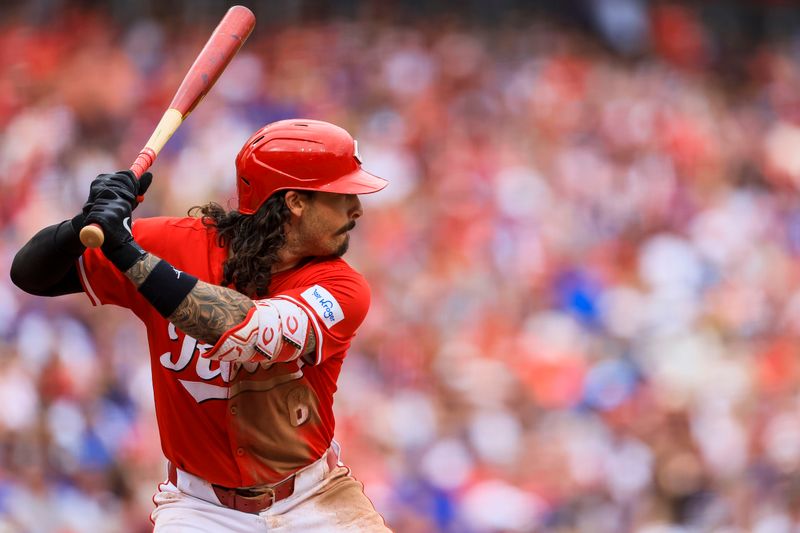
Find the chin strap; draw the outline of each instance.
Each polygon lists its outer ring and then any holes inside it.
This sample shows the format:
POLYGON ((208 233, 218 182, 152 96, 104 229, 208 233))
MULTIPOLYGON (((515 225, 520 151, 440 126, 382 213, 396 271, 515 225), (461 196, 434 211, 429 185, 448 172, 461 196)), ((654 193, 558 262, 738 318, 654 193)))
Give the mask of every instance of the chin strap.
POLYGON ((205 358, 230 362, 253 362, 268 361, 274 363, 294 360, 304 353, 306 346, 309 322, 308 316, 303 309, 291 302, 279 299, 254 300, 254 306, 242 322, 225 332, 211 349, 203 354, 205 358))

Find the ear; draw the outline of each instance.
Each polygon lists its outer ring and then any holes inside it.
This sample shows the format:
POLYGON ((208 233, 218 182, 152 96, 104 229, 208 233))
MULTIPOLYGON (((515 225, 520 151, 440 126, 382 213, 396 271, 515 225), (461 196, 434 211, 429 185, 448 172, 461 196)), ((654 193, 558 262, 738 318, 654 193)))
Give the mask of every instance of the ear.
POLYGON ((290 190, 285 194, 285 203, 290 212, 295 216, 301 216, 304 211, 307 207, 310 199, 308 195, 304 194, 300 191, 290 190))

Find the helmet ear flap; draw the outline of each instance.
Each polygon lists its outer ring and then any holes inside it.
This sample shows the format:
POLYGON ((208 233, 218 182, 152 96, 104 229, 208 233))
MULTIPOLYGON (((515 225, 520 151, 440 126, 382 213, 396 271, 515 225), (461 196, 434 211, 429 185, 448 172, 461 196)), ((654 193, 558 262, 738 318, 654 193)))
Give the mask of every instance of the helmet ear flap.
POLYGON ((240 173, 237 173, 236 185, 238 202, 238 211, 243 214, 251 214, 255 213, 256 209, 252 209, 254 194, 253 188, 250 180, 240 173))

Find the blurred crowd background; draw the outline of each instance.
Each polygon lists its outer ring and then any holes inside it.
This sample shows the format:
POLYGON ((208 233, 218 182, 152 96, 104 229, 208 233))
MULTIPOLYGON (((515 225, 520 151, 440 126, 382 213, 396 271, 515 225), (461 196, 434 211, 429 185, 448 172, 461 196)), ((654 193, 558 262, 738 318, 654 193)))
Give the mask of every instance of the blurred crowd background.
MULTIPOLYGON (((205 100, 170 141, 153 167, 156 179, 137 216, 177 215, 210 199, 235 208, 233 159, 251 132, 276 118, 309 117, 341 124, 356 136, 367 169, 392 181, 384 192, 363 198, 365 215, 355 232, 347 259, 371 281, 374 303, 344 366, 335 406, 344 458, 395 532, 724 533, 800 532, 800 267, 800 9, 795 2, 580 0, 553 2, 341 2, 287 1, 249 2, 258 17, 258 28, 205 100)), ((165 474, 154 418, 147 349, 141 326, 124 309, 92 308, 84 294, 52 299, 30 297, 12 286, 7 274, 15 251, 41 227, 72 217, 81 208, 94 175, 129 166, 227 5, 209 0, 156 2, 35 0, 0 7, 0 532, 146 532, 152 495, 165 474)))

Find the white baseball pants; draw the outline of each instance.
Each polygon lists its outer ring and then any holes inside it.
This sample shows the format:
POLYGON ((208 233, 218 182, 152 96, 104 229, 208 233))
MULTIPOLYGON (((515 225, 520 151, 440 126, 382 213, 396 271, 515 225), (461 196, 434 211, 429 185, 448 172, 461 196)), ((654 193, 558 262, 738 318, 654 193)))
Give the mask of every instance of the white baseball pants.
POLYGON ((221 505, 209 483, 195 476, 183 472, 178 481, 181 489, 169 482, 161 484, 153 499, 156 507, 151 514, 155 533, 218 533, 222 532, 241 533, 267 532, 274 533, 305 532, 334 533, 391 532, 364 492, 362 483, 349 475, 349 469, 340 465, 330 470, 324 457, 296 474, 294 491, 292 495, 276 503, 258 515, 241 512, 221 505))

